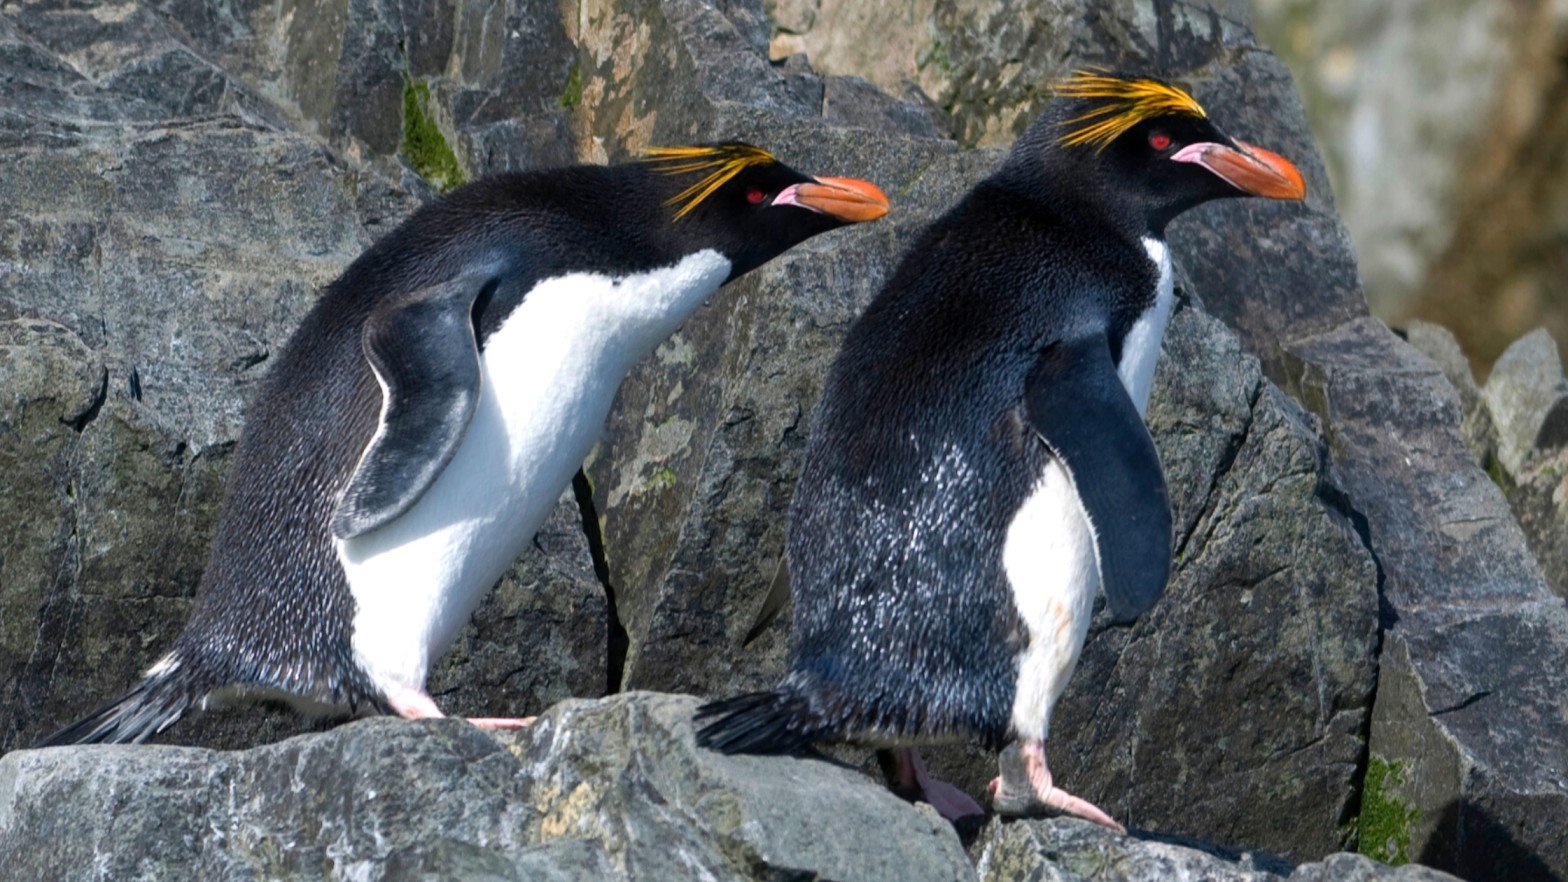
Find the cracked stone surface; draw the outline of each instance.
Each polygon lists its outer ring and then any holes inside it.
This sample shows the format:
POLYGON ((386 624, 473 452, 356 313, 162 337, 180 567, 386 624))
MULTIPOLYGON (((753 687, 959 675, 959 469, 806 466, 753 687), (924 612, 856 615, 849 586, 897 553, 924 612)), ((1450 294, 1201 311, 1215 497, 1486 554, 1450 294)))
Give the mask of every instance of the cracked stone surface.
POLYGON ((1420 867, 1389 868, 1357 855, 1340 854, 1295 868, 1277 857, 1140 832, 1124 837, 1075 819, 993 822, 977 833, 967 856, 955 831, 927 807, 905 804, 868 776, 819 758, 727 757, 694 747, 693 697, 630 693, 600 700, 566 701, 549 710, 529 733, 487 734, 459 721, 370 720, 241 752, 165 747, 115 747, 13 752, 0 759, 0 861, 16 879, 77 879, 88 870, 104 879, 223 879, 256 878, 395 880, 730 880, 822 879, 861 882, 983 882, 1202 879, 1227 882, 1439 882, 1454 878, 1420 867))
POLYGON ((1165 882, 1169 880, 1203 880, 1207 882, 1388 882, 1449 882, 1457 877, 1422 866, 1390 867, 1360 855, 1341 853, 1295 867, 1265 853, 1235 852, 1177 838, 1141 835, 1119 836, 1094 824, 1074 819, 1026 820, 1003 824, 993 820, 975 848, 981 882, 1028 879, 1040 882, 1165 882))
POLYGON ((88 868, 104 879, 360 879, 767 880, 809 878, 896 882, 954 882, 975 877, 954 830, 929 809, 909 805, 860 773, 818 760, 721 756, 695 747, 691 697, 629 694, 598 701, 567 701, 555 706, 527 733, 490 735, 460 721, 369 720, 239 753, 168 747, 115 747, 13 752, 0 760, 0 862, 12 879, 79 879, 88 868))

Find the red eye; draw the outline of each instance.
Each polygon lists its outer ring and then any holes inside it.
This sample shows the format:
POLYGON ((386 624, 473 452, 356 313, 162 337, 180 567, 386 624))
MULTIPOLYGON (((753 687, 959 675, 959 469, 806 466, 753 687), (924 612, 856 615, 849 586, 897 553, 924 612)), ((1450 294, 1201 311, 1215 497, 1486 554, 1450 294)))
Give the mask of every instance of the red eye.
POLYGON ((1172 144, 1172 139, 1168 134, 1156 132, 1150 135, 1149 141, 1150 147, 1156 151, 1162 152, 1170 148, 1172 144))
POLYGON ((765 194, 762 190, 753 188, 747 191, 746 197, 748 202, 754 205, 762 202, 765 198, 765 194))

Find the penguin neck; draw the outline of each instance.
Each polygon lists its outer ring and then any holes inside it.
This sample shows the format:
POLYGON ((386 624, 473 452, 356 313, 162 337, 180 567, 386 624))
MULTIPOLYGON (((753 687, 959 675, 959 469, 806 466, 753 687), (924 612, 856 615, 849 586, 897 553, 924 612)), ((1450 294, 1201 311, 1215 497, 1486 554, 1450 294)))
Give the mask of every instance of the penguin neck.
MULTIPOLYGON (((604 312, 602 318, 610 329, 607 341, 612 351, 620 355, 623 370, 629 368, 677 330, 690 314, 724 284, 731 272, 730 261, 714 249, 704 249, 685 256, 668 266, 610 281, 617 294, 599 301, 604 312)), ((590 280, 588 285, 593 286, 603 282, 590 280)))
POLYGON ((1091 218, 1141 252, 1146 239, 1164 240, 1164 221, 1150 217, 1136 198, 1120 187, 1082 150, 1066 150, 1052 146, 1043 150, 1015 150, 994 178, 999 184, 1063 217, 1072 217, 1076 223, 1091 218))
POLYGON ((1153 299, 1148 307, 1136 319, 1121 342, 1117 372, 1141 417, 1146 415, 1156 365, 1164 334, 1174 307, 1174 286, 1173 269, 1168 247, 1164 240, 1151 235, 1143 239, 1141 244, 1149 260, 1154 263, 1158 275, 1153 299))

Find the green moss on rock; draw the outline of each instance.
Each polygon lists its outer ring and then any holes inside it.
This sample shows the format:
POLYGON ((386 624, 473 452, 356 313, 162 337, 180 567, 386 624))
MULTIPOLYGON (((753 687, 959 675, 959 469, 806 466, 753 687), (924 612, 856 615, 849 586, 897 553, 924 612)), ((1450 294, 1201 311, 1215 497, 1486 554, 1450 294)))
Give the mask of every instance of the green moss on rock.
POLYGON ((1499 458, 1495 455, 1488 454, 1484 468, 1486 473, 1497 486, 1506 492, 1510 489, 1511 483, 1499 458))
POLYGON ((430 90, 428 84, 406 78, 404 92, 402 153, 414 170, 440 191, 445 192, 464 183, 466 177, 453 150, 440 130, 430 110, 430 90))
POLYGON ((1357 822, 1360 852, 1376 860, 1396 866, 1408 863, 1412 827, 1421 814, 1418 810, 1392 792, 1406 782, 1410 767, 1407 761, 1389 761, 1373 754, 1370 758, 1363 788, 1360 814, 1357 822))
POLYGON ((560 107, 569 109, 577 106, 581 103, 583 88, 579 64, 574 63, 570 69, 567 81, 558 101, 560 107))

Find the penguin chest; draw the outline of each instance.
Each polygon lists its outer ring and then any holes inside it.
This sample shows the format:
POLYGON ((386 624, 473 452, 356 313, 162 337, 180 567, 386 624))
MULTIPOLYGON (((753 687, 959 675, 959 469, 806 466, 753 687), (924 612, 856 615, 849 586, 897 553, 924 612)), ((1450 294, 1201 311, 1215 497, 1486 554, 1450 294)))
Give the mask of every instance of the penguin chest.
MULTIPOLYGON (((1018 659, 1018 675, 1013 712, 1013 727, 1020 737, 1044 740, 1048 730, 1050 713, 1074 670, 1085 640, 1100 579, 1094 535, 1068 471, 1055 459, 1048 462, 1031 492, 1010 523, 1004 544, 1003 565, 1017 611, 1027 630, 1030 642, 1018 659)), ((1172 265, 1164 242, 1147 238, 1143 244, 1158 273, 1157 289, 1151 303, 1124 338, 1117 368, 1119 378, 1142 416, 1146 412, 1161 344, 1174 304, 1172 265)))
POLYGON ((397 520, 362 536, 337 541, 337 549, 356 607, 352 641, 357 661, 383 690, 422 689, 430 665, 445 651, 479 603, 519 555, 550 512, 597 439, 622 377, 728 278, 730 263, 716 252, 704 251, 660 270, 621 278, 580 272, 539 282, 485 342, 482 353, 480 402, 454 456, 414 506, 397 520))
POLYGON ((1155 369, 1164 333, 1174 307, 1173 269, 1166 243, 1158 239, 1148 238, 1142 241, 1145 249, 1158 271, 1157 287, 1151 304, 1135 322, 1123 340, 1118 368, 1118 374, 1140 414, 1146 414, 1155 369))

